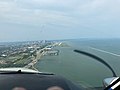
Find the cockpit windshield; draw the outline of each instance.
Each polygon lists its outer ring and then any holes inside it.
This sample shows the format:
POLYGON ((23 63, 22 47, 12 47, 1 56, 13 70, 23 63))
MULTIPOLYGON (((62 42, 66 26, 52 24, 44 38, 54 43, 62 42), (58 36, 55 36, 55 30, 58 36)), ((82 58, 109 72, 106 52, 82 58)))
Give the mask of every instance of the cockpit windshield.
POLYGON ((120 21, 120 14, 119 10, 120 6, 120 0, 111 1, 113 0, 52 0, 0 0, 0 90, 17 90, 33 90, 38 90, 38 88, 42 88, 41 90, 78 90, 76 89, 69 89, 75 87, 82 88, 90 90, 103 90, 107 85, 111 84, 110 80, 107 81, 103 79, 109 78, 120 77, 120 64, 119 66, 120 60, 120 29, 119 25, 120 21), (40 75, 36 72, 41 72, 43 76, 40 75), (60 81, 60 85, 58 78, 61 77, 60 81), (48 76, 45 78, 44 74, 48 76), (39 84, 39 87, 35 86, 39 84))

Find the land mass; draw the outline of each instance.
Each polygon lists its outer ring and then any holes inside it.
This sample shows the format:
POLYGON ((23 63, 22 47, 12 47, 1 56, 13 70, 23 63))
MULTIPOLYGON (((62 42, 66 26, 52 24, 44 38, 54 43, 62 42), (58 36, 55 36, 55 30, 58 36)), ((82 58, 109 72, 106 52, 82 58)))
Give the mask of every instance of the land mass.
POLYGON ((13 67, 21 67, 33 69, 37 70, 34 66, 38 61, 39 60, 40 60, 42 56, 49 55, 59 55, 59 50, 54 49, 54 47, 58 46, 63 47, 69 46, 65 43, 60 42, 46 41, 31 41, 33 42, 29 42, 13 43, 9 43, 4 45, 0 45, 0 68, 13 67))

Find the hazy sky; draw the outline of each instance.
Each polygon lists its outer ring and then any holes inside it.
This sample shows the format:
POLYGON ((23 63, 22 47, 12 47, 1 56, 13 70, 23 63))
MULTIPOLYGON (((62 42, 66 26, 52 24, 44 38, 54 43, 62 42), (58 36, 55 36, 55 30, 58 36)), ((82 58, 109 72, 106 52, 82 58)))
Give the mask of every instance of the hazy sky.
POLYGON ((52 39, 62 39, 83 38, 120 38, 120 0, 0 0, 0 41, 14 41, 33 40, 52 39))

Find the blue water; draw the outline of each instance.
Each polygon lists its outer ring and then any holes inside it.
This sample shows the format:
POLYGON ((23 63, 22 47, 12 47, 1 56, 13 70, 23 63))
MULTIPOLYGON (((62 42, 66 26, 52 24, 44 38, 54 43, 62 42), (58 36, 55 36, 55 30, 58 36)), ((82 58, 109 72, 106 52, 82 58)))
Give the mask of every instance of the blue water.
POLYGON ((108 77, 112 77, 112 73, 111 72, 107 67, 91 58, 74 52, 72 51, 75 49, 83 50, 89 52, 98 56, 105 60, 107 63, 111 65, 111 66, 115 71, 118 76, 120 76, 120 56, 119 57, 120 51, 120 40, 118 39, 99 39, 95 40, 85 39, 80 39, 76 40, 69 40, 64 42, 68 44, 69 44, 70 47, 57 47, 55 48, 60 50, 60 52, 59 56, 46 56, 42 57, 42 59, 36 64, 36 68, 40 71, 48 72, 52 72, 63 76, 69 79, 78 84, 81 84, 87 86, 93 86, 97 87, 98 86, 102 86, 102 81, 103 79, 108 77), (96 49, 93 49, 94 48, 96 49))

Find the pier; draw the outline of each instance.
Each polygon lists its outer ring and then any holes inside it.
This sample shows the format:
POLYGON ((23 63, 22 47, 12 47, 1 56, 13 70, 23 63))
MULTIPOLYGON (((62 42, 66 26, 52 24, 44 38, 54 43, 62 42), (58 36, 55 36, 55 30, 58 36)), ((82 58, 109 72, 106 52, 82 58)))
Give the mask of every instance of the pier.
POLYGON ((45 55, 51 56, 55 56, 59 55, 59 50, 48 50, 50 51, 45 51, 45 55))

